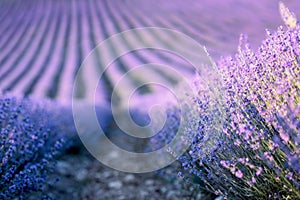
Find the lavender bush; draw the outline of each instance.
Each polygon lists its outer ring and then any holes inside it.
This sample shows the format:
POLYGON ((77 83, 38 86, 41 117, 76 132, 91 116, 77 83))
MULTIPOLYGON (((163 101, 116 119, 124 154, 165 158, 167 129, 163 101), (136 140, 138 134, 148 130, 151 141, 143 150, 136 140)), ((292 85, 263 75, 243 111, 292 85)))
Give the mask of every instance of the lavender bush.
MULTIPOLYGON (((267 32, 267 37, 258 50, 254 52, 243 35, 236 56, 222 59, 218 64, 218 69, 222 77, 223 86, 222 90, 223 102, 213 98, 208 89, 199 77, 195 80, 195 87, 199 94, 195 99, 201 119, 198 125, 198 130, 187 153, 179 158, 182 165, 182 171, 178 174, 183 177, 194 177, 199 187, 229 199, 300 199, 300 105, 299 101, 300 91, 300 27, 293 16, 284 6, 280 4, 283 17, 288 27, 280 27, 275 33, 267 32), (215 123, 215 119, 218 115, 223 117, 220 129, 215 123), (222 103, 222 108, 218 107, 222 103)), ((176 129, 164 131, 169 136, 157 138, 163 142, 176 133, 176 129)), ((190 133, 187 128, 186 134, 194 135, 190 133)))
POLYGON ((48 181, 48 176, 55 164, 55 160, 62 150, 63 150, 70 144, 66 140, 67 133, 75 126, 70 126, 71 120, 71 112, 69 118, 65 115, 69 112, 63 112, 58 110, 57 106, 50 102, 37 103, 33 100, 27 99, 22 100, 18 98, 9 96, 0 97, 0 199, 12 199, 17 197, 22 200, 34 192, 41 192, 45 183, 48 181))

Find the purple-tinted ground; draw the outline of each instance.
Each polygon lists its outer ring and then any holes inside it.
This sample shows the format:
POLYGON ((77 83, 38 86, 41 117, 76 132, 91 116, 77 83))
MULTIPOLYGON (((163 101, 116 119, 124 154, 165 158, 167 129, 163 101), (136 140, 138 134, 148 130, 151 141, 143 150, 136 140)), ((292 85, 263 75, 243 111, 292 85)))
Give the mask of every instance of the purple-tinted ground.
MULTIPOLYGON (((66 1, 41 1, 35 0, 23 1, 19 0, 11 1, 2 0, 0 4, 0 91, 11 91, 17 94, 31 95, 41 99, 49 97, 69 104, 72 94, 72 88, 75 74, 83 60, 97 44, 112 35, 132 28, 155 27, 162 27, 174 29, 183 32, 207 47, 214 59, 218 59, 222 55, 233 54, 237 48, 240 33, 248 34, 250 42, 255 49, 265 37, 265 29, 275 30, 278 26, 283 24, 278 11, 278 1, 263 0, 259 1, 233 0, 212 1, 208 0, 196 1, 164 1, 160 0, 148 1, 129 0, 119 1, 74 0, 66 1)), ((58 199, 178 199, 200 199, 201 195, 197 196, 176 182, 172 184, 152 174, 133 175, 119 172, 103 166, 83 151, 67 154, 60 159, 54 176, 61 176, 61 181, 47 189, 58 199)), ((101 81, 97 95, 102 103, 107 101, 107 97, 116 81, 124 73, 136 65, 152 62, 156 62, 167 65, 171 63, 181 71, 186 71, 184 62, 178 61, 171 55, 156 51, 141 51, 127 55, 114 64, 112 68, 101 81)), ((101 67, 102 56, 112 57, 119 48, 126 48, 132 43, 151 38, 163 42, 173 42, 166 38, 162 38, 158 35, 138 35, 132 40, 111 45, 104 55, 100 51, 100 57, 94 70, 97 71, 97 67, 101 67)), ((300 3, 296 0, 283 1, 296 15, 300 17, 300 3)), ((86 101, 90 101, 90 93, 85 92, 79 97, 86 101)), ((87 72, 83 77, 83 82, 88 85, 91 72, 87 72)), ((109 132, 118 132, 117 128, 112 126, 109 132)), ((150 77, 160 73, 153 72, 150 77)), ((134 87, 134 83, 129 83, 130 87, 134 87)), ((186 51, 194 51, 187 48, 186 51)), ((83 85, 83 91, 87 91, 83 85)))

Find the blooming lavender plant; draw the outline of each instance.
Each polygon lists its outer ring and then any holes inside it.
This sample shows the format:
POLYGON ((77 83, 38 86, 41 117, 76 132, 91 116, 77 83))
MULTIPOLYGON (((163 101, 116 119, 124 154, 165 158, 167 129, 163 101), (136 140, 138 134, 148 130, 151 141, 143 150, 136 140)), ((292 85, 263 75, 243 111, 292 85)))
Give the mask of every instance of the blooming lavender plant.
MULTIPOLYGON (((38 103, 33 100, 27 99, 20 100, 19 98, 8 96, 0 97, 0 199, 12 199, 17 197, 22 200, 34 192, 41 192, 45 183, 48 181, 48 176, 54 166, 55 160, 62 150, 67 146, 66 137, 66 132, 70 131, 71 127, 63 117, 58 115, 57 109, 51 102, 38 103)), ((67 114, 65 112, 63 116, 67 114)))
MULTIPOLYGON (((179 172, 180 176, 191 176, 196 177, 197 181, 204 189, 226 198, 243 199, 300 199, 300 105, 299 101, 300 91, 300 25, 294 21, 294 15, 290 16, 288 10, 280 4, 287 27, 280 27, 275 33, 267 32, 267 38, 256 52, 251 49, 244 36, 242 36, 239 51, 234 57, 224 58, 218 64, 218 69, 222 77, 223 86, 222 90, 223 100, 221 109, 217 106, 221 103, 214 98, 200 78, 196 78, 195 85, 199 95, 195 99, 200 117, 198 131, 193 139, 189 152, 179 158, 182 164, 183 172, 179 172), (216 126, 214 119, 221 114, 223 118, 221 129, 216 126)), ((169 131, 170 136, 175 135, 174 131, 169 131)), ((195 134, 187 132, 186 134, 195 134)))

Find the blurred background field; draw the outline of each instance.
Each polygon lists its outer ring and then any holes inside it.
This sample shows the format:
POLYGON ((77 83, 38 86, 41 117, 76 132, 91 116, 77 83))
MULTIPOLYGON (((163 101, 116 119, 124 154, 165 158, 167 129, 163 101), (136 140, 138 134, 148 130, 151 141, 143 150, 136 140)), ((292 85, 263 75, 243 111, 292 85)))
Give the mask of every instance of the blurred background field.
MULTIPOLYGON (((225 56, 236 52, 240 33, 247 34, 250 42, 255 49, 265 37, 265 29, 275 30, 278 26, 283 24, 278 11, 278 2, 265 0, 261 1, 232 0, 218 1, 205 0, 201 1, 135 1, 96 1, 92 0, 82 1, 77 0, 57 1, 40 1, 36 0, 24 1, 16 0, 12 1, 2 0, 0 8, 0 87, 1 91, 12 91, 18 94, 31 95, 38 98, 50 97, 62 102, 70 102, 75 74, 83 61, 96 45, 113 35, 132 28, 155 27, 170 28, 188 35, 206 47, 212 57, 216 60, 221 56, 225 56)), ((99 99, 107 99, 112 88, 116 82, 126 71, 139 65, 154 62, 171 66, 184 72, 190 73, 188 64, 180 58, 162 51, 150 50, 141 50, 123 56, 112 64, 100 84, 98 93, 99 99)), ((115 55, 119 49, 128 47, 133 43, 145 40, 167 43, 172 43, 172 39, 150 34, 148 35, 138 35, 111 45, 99 54, 99 59, 94 63, 95 67, 92 72, 87 72, 83 76, 83 83, 88 85, 88 80, 98 76, 90 76, 106 66, 101 65, 102 60, 115 55)), ((285 2, 288 7, 293 9, 296 15, 300 15, 299 2, 290 0, 285 2)), ((160 72, 152 72, 147 76, 168 76, 160 72)), ((90 99, 89 95, 83 91, 87 86, 83 86, 81 98, 90 99)), ((130 80, 128 85, 134 85, 134 80, 130 80)), ((185 47, 188 52, 194 51, 185 47)))

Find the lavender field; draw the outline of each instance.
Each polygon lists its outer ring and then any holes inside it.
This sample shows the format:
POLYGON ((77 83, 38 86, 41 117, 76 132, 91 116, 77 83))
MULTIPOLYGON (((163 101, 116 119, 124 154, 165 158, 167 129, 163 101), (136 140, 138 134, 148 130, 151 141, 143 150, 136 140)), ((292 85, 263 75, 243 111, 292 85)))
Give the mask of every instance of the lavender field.
POLYGON ((266 0, 258 1, 234 0, 212 1, 188 1, 86 0, 54 0, 50 1, 34 0, 0 0, 0 199, 252 199, 300 199, 300 24, 300 5, 297 0, 275 1, 266 0), (167 145, 162 154, 157 150, 167 145), (158 134, 149 136, 151 131, 158 134), (155 110, 159 103, 160 111, 155 110))

